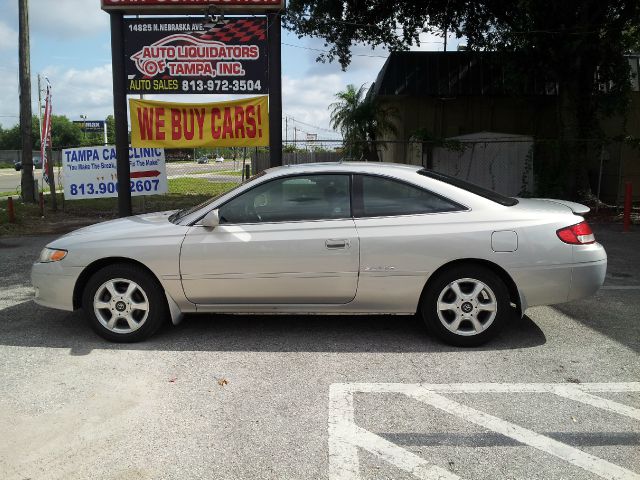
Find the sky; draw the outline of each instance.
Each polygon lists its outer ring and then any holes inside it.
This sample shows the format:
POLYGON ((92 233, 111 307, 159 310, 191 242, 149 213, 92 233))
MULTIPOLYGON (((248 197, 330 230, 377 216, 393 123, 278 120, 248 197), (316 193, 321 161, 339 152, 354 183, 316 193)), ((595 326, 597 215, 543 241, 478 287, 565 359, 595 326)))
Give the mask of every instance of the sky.
MULTIPOLYGON (((113 112, 109 15, 101 10, 99 0, 29 0, 33 113, 37 114, 37 75, 47 76, 52 85, 54 114, 65 115, 72 120, 79 120, 81 115, 86 115, 89 120, 101 120, 113 112)), ((334 95, 350 84, 368 86, 374 81, 389 53, 383 49, 373 49, 364 45, 355 45, 353 61, 345 72, 338 63, 317 63, 316 58, 325 48, 323 39, 306 37, 302 39, 283 29, 282 36, 282 77, 283 115, 289 117, 288 139, 293 137, 293 128, 298 129, 298 134, 315 133, 322 139, 340 138, 330 127, 329 105, 335 101, 334 95)), ((0 124, 5 128, 15 125, 19 121, 18 83, 18 2, 14 0, 0 0, 0 124)), ((144 97, 172 101, 221 101, 229 98, 222 95, 166 95, 144 97)), ((421 35, 422 45, 412 50, 443 50, 443 37, 425 33, 421 35)), ((448 41, 449 49, 456 48, 457 40, 451 36, 448 41)))

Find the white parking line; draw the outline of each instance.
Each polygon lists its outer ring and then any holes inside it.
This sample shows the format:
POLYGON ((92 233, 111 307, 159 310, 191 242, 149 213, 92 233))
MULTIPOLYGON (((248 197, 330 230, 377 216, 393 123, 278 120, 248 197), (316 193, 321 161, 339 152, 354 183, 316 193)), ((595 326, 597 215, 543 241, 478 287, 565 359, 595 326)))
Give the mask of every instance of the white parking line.
POLYGON ((33 286, 27 285, 25 286, 15 286, 2 288, 3 296, 0 300, 0 310, 2 310, 33 300, 34 296, 34 291, 33 286))
POLYGON ((329 480, 360 480, 359 472, 358 447, 362 448, 420 479, 425 480, 459 480, 460 477, 438 466, 429 464, 426 460, 396 445, 391 442, 356 425, 354 421, 353 394, 348 385, 342 384, 332 384, 330 388, 329 419, 329 480))
POLYGON ((550 393, 640 421, 640 410, 597 396, 592 393, 631 392, 640 392, 640 382, 623 383, 557 384, 496 384, 490 383, 468 384, 396 384, 372 383, 334 384, 330 386, 329 413, 329 480, 360 480, 358 448, 362 448, 418 478, 425 479, 456 479, 461 478, 443 468, 430 464, 424 459, 355 424, 353 399, 354 393, 399 393, 432 406, 447 413, 547 453, 606 479, 639 480, 640 476, 636 473, 571 446, 445 397, 445 393, 550 393))

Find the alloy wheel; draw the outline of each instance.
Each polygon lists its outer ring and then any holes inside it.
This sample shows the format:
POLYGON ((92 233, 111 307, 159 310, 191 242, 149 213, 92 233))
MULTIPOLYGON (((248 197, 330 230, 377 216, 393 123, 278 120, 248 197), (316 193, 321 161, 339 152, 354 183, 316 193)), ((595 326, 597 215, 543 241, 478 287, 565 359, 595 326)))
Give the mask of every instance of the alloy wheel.
POLYGON ((477 335, 487 329, 495 320, 498 306, 495 294, 489 286, 480 280, 469 278, 462 278, 452 282, 443 288, 437 300, 437 314, 440 321, 446 329, 457 335, 466 336, 477 335))
POLYGON ((147 295, 143 289, 134 281, 122 277, 105 281, 96 291, 93 301, 94 312, 100 324, 110 331, 121 334, 131 333, 139 329, 148 318, 150 305, 147 295))

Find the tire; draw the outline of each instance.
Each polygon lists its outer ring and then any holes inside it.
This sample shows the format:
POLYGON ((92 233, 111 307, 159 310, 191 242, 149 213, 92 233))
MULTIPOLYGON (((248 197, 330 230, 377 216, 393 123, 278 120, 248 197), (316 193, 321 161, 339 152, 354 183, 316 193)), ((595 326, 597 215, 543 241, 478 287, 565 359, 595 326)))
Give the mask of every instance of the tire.
POLYGON ((443 272, 431 281, 422 299, 420 313, 428 329, 446 343, 460 347, 473 347, 482 345, 496 336, 513 314, 508 290, 501 278, 488 268, 476 265, 459 265, 443 272))
POLYGON ((158 280, 141 267, 127 264, 115 264, 104 267, 93 275, 86 284, 82 297, 82 305, 89 323, 94 331, 109 341, 127 343, 140 341, 153 335, 168 317, 168 309, 163 289, 158 280))

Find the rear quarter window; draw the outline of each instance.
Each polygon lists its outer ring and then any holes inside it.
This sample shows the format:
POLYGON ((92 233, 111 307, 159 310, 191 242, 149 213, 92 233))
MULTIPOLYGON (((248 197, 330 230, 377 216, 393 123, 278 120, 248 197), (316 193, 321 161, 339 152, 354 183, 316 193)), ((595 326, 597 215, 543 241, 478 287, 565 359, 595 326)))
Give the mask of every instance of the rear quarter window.
POLYGON ((518 204, 518 200, 514 198, 505 196, 493 191, 472 183, 454 177, 430 170, 423 169, 418 171, 417 174, 440 181, 462 189, 504 206, 513 206, 518 204))
POLYGON ((423 214, 458 211, 467 209, 465 207, 434 193, 404 182, 384 177, 365 175, 360 175, 357 180, 359 189, 361 193, 361 202, 359 216, 366 217, 407 215, 423 214))

